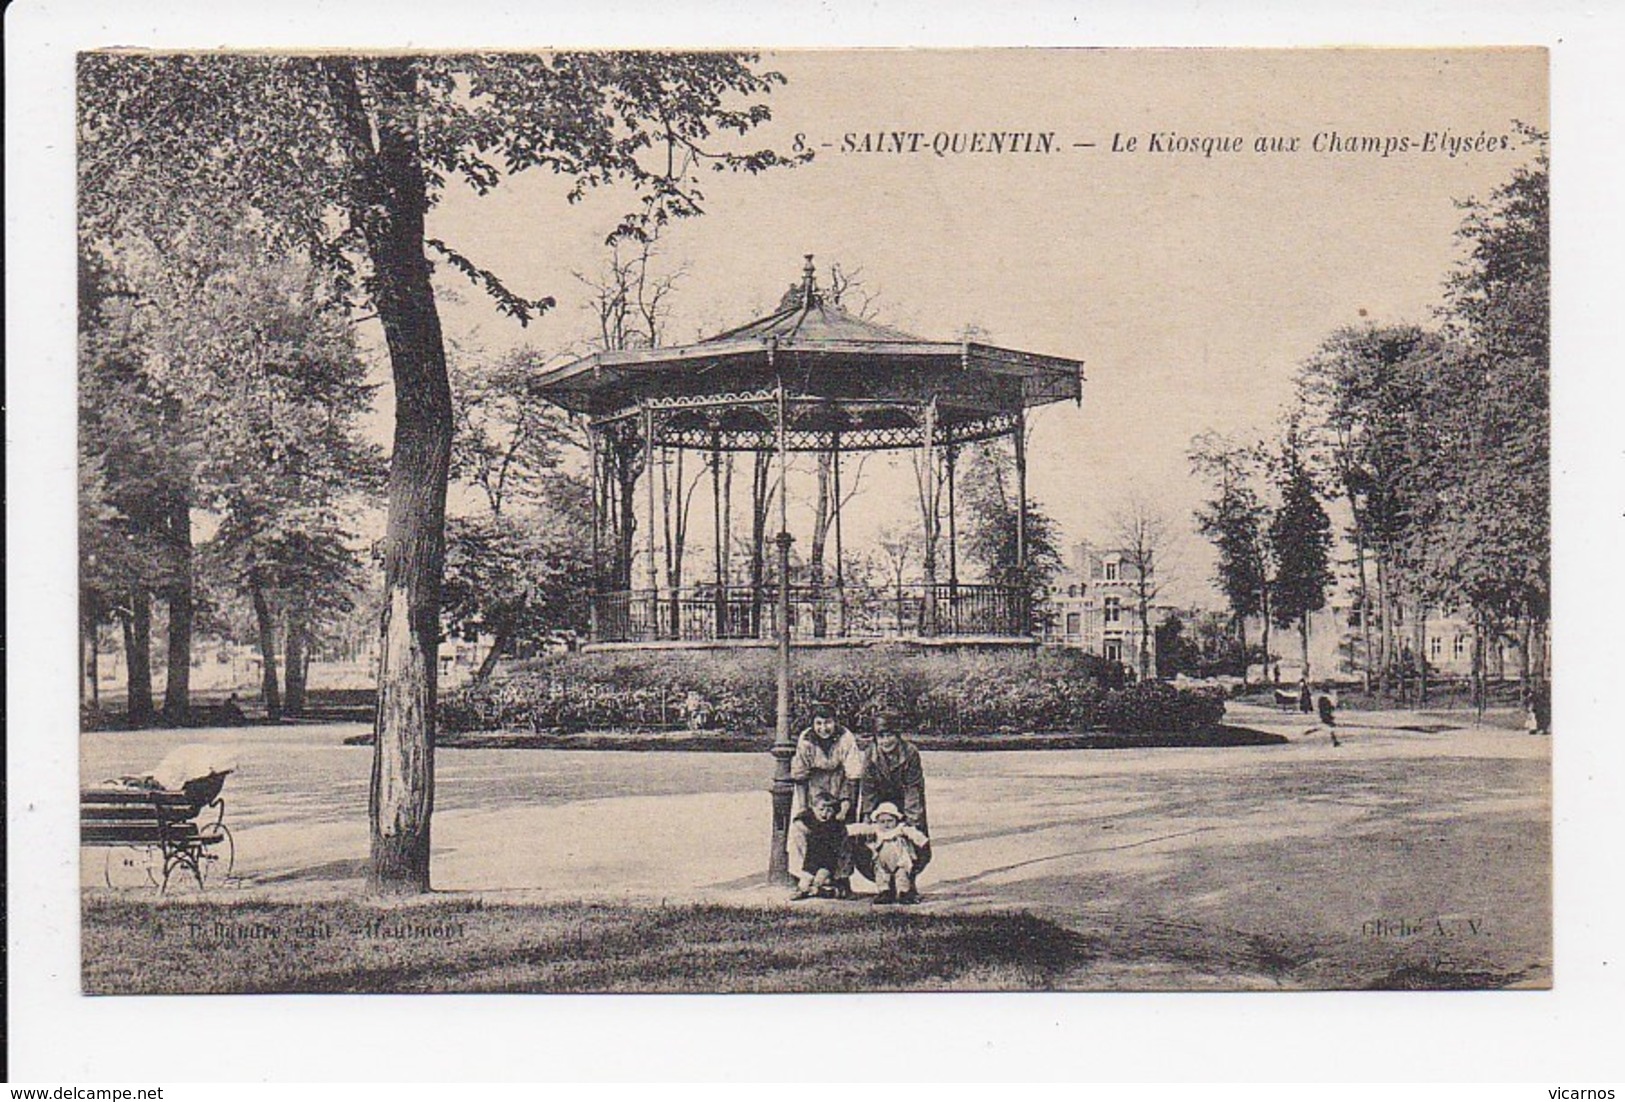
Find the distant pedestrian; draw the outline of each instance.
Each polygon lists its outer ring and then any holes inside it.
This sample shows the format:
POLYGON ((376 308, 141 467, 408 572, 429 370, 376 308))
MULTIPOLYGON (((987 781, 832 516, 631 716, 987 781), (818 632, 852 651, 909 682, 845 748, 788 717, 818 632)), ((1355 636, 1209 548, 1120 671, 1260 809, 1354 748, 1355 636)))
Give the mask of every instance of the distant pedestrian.
POLYGON ((1333 702, 1329 695, 1323 694, 1318 697, 1317 707, 1321 726, 1327 729, 1334 747, 1341 745, 1336 733, 1335 710, 1333 702))
POLYGON ((216 723, 221 726, 241 726, 247 721, 238 701, 238 695, 234 692, 229 695, 227 699, 218 706, 216 714, 216 723))
POLYGON ((1549 734, 1551 729, 1551 691, 1550 684, 1539 680, 1531 694, 1531 708, 1535 721, 1534 734, 1549 734))

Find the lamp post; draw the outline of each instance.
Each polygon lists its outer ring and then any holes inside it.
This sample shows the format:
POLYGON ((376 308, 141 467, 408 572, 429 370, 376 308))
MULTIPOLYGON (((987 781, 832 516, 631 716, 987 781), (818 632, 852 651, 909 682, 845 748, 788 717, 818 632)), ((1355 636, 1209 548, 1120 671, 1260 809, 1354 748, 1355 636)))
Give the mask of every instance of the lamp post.
POLYGON ((788 864, 787 842, 794 786, 791 776, 791 760, 795 752, 790 729, 789 653, 790 647, 788 623, 789 609, 788 574, 789 552, 794 539, 787 531, 781 531, 775 539, 780 579, 777 607, 778 627, 777 652, 777 708, 775 740, 770 752, 775 760, 772 784, 772 836, 768 879, 772 883, 785 883, 791 879, 788 864))
POLYGON ((768 879, 773 885, 790 881, 787 845, 794 785, 791 775, 791 760, 794 750, 790 729, 790 684, 789 679, 790 645, 789 622, 790 608, 789 577, 790 549, 794 539, 787 529, 787 416, 785 388, 781 377, 777 387, 777 441, 779 457, 779 532, 776 537, 778 577, 777 610, 777 699, 775 740, 770 752, 774 759, 774 772, 771 786, 772 802, 772 827, 768 879))

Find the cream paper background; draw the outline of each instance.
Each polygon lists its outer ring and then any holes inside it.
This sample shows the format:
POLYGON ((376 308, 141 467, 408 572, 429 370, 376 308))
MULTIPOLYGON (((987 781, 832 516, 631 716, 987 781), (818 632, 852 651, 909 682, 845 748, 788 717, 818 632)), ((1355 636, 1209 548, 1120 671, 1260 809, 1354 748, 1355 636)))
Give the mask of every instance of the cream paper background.
MULTIPOLYGON (((8 675, 8 916, 12 1074, 15 1080, 158 1082, 194 1079, 418 1079, 802 1076, 800 1035, 859 1034, 876 1012, 902 1014, 924 1039, 921 1058, 894 1075, 1093 1078, 1576 1078, 1599 1061, 1621 1007, 1619 878, 1609 839, 1619 840, 1620 725, 1601 700, 1617 679, 1621 465, 1619 422, 1619 16, 1564 5, 1475 11, 1468 4, 1342 13, 1330 6, 1250 6, 1246 15, 1184 5, 1108 6, 1079 20, 1060 6, 1037 6, 1017 15, 971 9, 822 5, 785 19, 737 4, 684 12, 648 4, 523 14, 517 6, 466 4, 432 15, 369 5, 286 5, 274 11, 226 11, 219 6, 34 4, 8 10, 8 675), (1554 433, 1559 741, 1554 748, 1557 939, 1554 992, 1480 995, 926 996, 507 998, 295 997, 89 1000, 78 995, 76 851, 71 792, 75 790, 73 499, 72 50, 104 45, 359 46, 541 45, 556 43, 607 45, 1096 45, 1544 44, 1552 48, 1555 251, 1554 433), (183 1057, 164 1037, 204 1035, 208 1040, 183 1057)), ((1082 298, 1076 350, 1043 332, 1044 316, 994 319, 995 336, 1020 347, 1090 359, 1112 354, 1111 321, 1136 318, 1136 304, 1082 298)), ((1314 106, 1298 55, 1283 55, 1229 104, 1314 106)), ((977 287, 956 287, 947 267, 938 287, 883 279, 888 303, 974 305, 977 287)), ((1443 265, 1419 259, 1417 272, 1394 272, 1391 301, 1371 303, 1380 321, 1418 296, 1431 303, 1443 265)), ((1266 233, 1281 211, 1228 204, 1214 215, 1266 233)), ((851 1062, 819 1067, 816 1074, 882 1074, 854 1041, 851 1062)), ((1182 378, 1183 364, 1155 389, 1209 386, 1214 366, 1182 378)), ((1102 227, 1098 248, 1133 257, 1135 244, 1102 227)), ((719 282, 717 308, 735 308, 743 289, 719 282)), ((937 319, 896 317, 898 324, 938 336, 937 319)), ((1347 245, 1323 260, 1329 269, 1359 263, 1347 245)), ((1313 336, 1345 320, 1343 300, 1329 323, 1305 322, 1313 336)), ((1091 371, 1084 416, 1103 402, 1091 371)), ((951 238, 985 224, 973 208, 951 238)), ((1012 75, 1009 103, 1034 94, 1012 75)), ((1507 93, 1532 78, 1514 64, 1507 93)), ((883 120, 909 114, 891 103, 875 111, 883 120)), ((1137 181, 1154 193, 1167 176, 1137 181)), ((1245 381, 1245 364, 1220 366, 1245 381)))

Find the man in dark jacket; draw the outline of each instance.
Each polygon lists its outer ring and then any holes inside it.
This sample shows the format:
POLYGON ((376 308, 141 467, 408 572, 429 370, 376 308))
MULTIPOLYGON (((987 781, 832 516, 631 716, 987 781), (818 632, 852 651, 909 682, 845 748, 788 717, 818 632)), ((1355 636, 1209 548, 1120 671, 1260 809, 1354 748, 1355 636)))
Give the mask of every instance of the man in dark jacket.
MULTIPOLYGON (((869 821, 875 809, 886 802, 901 809, 904 823, 929 837, 923 768, 918 748, 892 728, 885 716, 878 716, 873 741, 866 747, 860 802, 860 820, 869 821)), ((859 871, 868 879, 874 880, 872 856, 865 846, 854 847, 852 855, 859 871)), ((916 877, 931 860, 931 847, 929 841, 917 852, 914 870, 916 877)))

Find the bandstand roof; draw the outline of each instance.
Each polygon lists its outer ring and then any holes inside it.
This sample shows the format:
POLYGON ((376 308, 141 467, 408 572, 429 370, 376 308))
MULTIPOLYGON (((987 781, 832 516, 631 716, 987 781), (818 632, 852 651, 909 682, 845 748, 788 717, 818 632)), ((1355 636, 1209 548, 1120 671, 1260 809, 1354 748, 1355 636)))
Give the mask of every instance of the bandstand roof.
POLYGON ((933 437, 938 444, 962 443, 1011 433, 1023 409, 1068 399, 1081 401, 1082 361, 1018 351, 975 341, 931 341, 852 315, 818 291, 809 256, 801 289, 772 314, 690 345, 596 352, 535 377, 531 389, 539 396, 606 427, 652 413, 658 445, 756 451, 772 446, 777 388, 784 381, 792 450, 861 449, 915 446, 923 441, 924 408, 934 402, 933 437))

